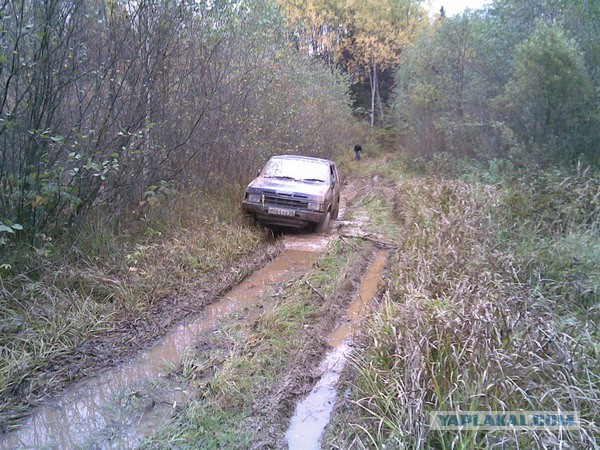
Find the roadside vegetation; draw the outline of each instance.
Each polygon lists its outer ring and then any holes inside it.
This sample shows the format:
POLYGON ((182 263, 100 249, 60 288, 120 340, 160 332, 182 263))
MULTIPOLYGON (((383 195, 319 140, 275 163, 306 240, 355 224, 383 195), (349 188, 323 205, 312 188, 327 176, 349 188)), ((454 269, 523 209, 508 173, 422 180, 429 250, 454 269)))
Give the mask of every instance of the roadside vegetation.
POLYGON ((354 403, 337 408, 338 418, 326 441, 334 447, 469 448, 525 448, 568 445, 578 448, 597 448, 600 384, 600 356, 598 349, 600 266, 600 178, 598 167, 600 128, 598 71, 600 32, 598 3, 554 0, 495 0, 485 9, 447 18, 442 10, 428 26, 417 27, 412 40, 402 50, 402 61, 394 67, 394 91, 388 100, 389 112, 366 145, 362 164, 348 166, 358 175, 393 183, 393 209, 398 249, 392 252, 388 288, 381 307, 363 336, 364 349, 355 356, 354 370, 348 377, 354 403), (582 428, 558 434, 546 431, 430 432, 429 412, 440 410, 475 411, 537 411, 575 410, 581 412, 582 428))
MULTIPOLYGON (((492 448, 554 446, 564 442, 582 449, 597 446, 600 382, 600 355, 598 351, 598 322, 600 309, 600 242, 598 235, 600 204, 599 175, 589 170, 501 170, 494 163, 475 167, 463 162, 458 171, 446 161, 423 163, 417 172, 405 168, 389 179, 396 183, 393 214, 398 230, 398 251, 392 254, 388 287, 382 303, 363 336, 364 350, 356 354, 350 379, 353 403, 339 408, 335 425, 328 435, 328 444, 338 447, 492 448), (575 410, 581 412, 582 428, 557 434, 548 431, 488 432, 430 432, 430 412, 439 410, 462 411, 538 411, 575 410)), ((382 158, 360 168, 378 174, 382 158)), ((401 162, 396 154, 388 157, 401 162)))
POLYGON ((167 328, 239 282, 242 278, 277 252, 276 246, 268 250, 268 234, 245 224, 239 216, 238 195, 217 200, 182 198, 164 205, 171 212, 156 211, 156 218, 148 217, 145 233, 117 237, 99 218, 82 229, 71 239, 59 241, 49 240, 31 255, 25 250, 13 264, 20 268, 18 275, 2 277, 0 288, 0 305, 3 312, 0 345, 2 356, 0 367, 1 420, 4 425, 26 413, 28 408, 67 382, 81 377, 119 361, 149 344, 166 332, 167 328))
POLYGON ((310 390, 318 375, 317 368, 328 345, 325 339, 333 330, 337 319, 344 315, 362 271, 373 251, 365 242, 334 240, 326 253, 307 274, 266 292, 261 300, 266 309, 251 327, 225 327, 217 333, 228 342, 228 350, 223 363, 214 371, 205 351, 191 351, 182 365, 180 375, 194 382, 203 380, 195 397, 169 426, 147 439, 144 448, 240 448, 253 446, 279 446, 289 418, 299 397, 310 390))

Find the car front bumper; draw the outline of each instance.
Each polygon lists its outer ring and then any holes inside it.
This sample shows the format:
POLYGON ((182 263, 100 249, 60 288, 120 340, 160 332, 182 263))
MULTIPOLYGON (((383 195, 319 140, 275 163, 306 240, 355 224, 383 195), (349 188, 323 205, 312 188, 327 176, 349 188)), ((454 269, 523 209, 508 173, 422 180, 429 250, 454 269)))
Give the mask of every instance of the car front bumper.
POLYGON ((304 228, 309 225, 321 222, 324 216, 323 212, 290 209, 290 211, 294 211, 294 215, 284 215, 269 213, 269 204, 253 203, 243 201, 242 208, 246 213, 251 214, 256 218, 256 220, 266 225, 294 228, 304 228))

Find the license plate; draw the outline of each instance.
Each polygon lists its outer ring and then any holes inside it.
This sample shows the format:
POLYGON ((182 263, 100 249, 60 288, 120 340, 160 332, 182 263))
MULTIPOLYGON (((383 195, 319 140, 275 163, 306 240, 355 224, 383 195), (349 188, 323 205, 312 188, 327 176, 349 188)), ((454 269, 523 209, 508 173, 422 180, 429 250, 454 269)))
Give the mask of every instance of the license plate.
POLYGON ((270 207, 268 210, 269 214, 281 215, 286 216, 295 216, 295 212, 296 211, 287 209, 270 207))

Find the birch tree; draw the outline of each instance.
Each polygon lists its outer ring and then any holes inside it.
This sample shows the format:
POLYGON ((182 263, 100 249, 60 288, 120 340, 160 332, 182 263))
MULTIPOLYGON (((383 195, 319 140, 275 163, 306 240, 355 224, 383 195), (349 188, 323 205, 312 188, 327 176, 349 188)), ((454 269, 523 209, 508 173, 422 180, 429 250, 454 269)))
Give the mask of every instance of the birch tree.
POLYGON ((425 19, 422 9, 418 6, 419 2, 408 0, 348 0, 347 14, 348 32, 341 44, 341 53, 347 55, 348 67, 358 79, 368 78, 371 94, 370 122, 373 127, 378 119, 382 121, 384 117, 384 110, 381 96, 379 78, 382 71, 390 67, 399 66, 403 48, 411 42, 416 31, 425 19))

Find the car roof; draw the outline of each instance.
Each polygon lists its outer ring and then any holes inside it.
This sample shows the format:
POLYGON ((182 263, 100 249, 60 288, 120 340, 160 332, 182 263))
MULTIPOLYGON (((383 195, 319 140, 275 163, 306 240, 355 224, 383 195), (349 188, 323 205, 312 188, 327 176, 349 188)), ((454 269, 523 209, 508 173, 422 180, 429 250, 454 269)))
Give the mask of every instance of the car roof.
POLYGON ((330 164, 336 164, 332 161, 327 159, 305 156, 297 155, 277 155, 270 158, 272 159, 276 159, 297 160, 301 160, 318 162, 322 162, 330 164))

